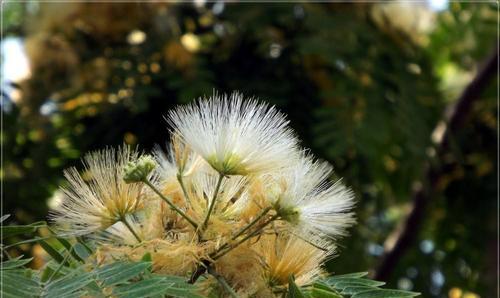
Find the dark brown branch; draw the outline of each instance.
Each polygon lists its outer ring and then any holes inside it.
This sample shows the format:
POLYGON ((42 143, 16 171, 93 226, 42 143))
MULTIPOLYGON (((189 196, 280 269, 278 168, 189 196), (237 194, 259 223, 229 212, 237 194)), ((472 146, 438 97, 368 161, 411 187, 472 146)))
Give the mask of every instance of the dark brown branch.
POLYGON ((192 274, 188 281, 188 283, 193 284, 197 281, 197 279, 207 271, 207 269, 211 264, 212 263, 208 260, 202 260, 200 264, 195 270, 192 274))
MULTIPOLYGON (((429 160, 425 166, 424 177, 419 187, 414 190, 413 195, 413 207, 393 248, 385 254, 375 273, 374 278, 377 280, 388 280, 391 274, 399 261, 416 239, 426 208, 432 197, 433 192, 440 176, 444 169, 439 166, 434 168, 429 160)), ((443 121, 448 124, 441 140, 438 145, 436 157, 440 158, 445 153, 449 151, 452 138, 460 128, 468 116, 471 111, 473 103, 477 100, 489 82, 498 72, 498 47, 490 56, 482 68, 474 79, 465 89, 457 101, 445 115, 443 121)))

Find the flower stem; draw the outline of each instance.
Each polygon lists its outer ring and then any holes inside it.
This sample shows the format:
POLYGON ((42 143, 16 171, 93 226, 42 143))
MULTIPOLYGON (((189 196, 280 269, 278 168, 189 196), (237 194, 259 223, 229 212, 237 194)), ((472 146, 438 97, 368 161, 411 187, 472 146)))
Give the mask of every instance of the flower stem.
POLYGON ((134 230, 133 228, 125 217, 123 217, 119 220, 122 221, 129 230, 133 235, 139 243, 143 241, 141 239, 138 235, 134 230))
POLYGON ((220 187, 222 183, 224 176, 223 174, 219 174, 219 178, 213 195, 212 200, 208 203, 210 204, 209 207, 207 214, 204 221, 202 225, 202 230, 204 230, 205 229, 207 225, 212 212, 214 208, 216 199, 219 192, 220 187))
MULTIPOLYGON (((235 240, 236 239, 243 234, 253 226, 268 213, 271 209, 271 207, 267 207, 261 211, 251 222, 235 234, 231 237, 231 240, 235 240)), ((222 250, 229 246, 229 242, 227 242, 219 248, 217 252, 222 250)))
POLYGON ((174 210, 187 221, 196 229, 198 228, 198 224, 192 219, 184 212, 176 206, 166 197, 152 184, 147 180, 142 181, 147 185, 162 199, 174 210))
POLYGON ((191 201, 188 194, 186 189, 185 186, 182 175, 180 174, 178 174, 177 177, 177 179, 180 185, 184 195, 186 203, 190 206, 191 206, 191 201))
POLYGON ((238 237, 244 233, 254 225, 271 210, 271 207, 266 207, 268 208, 263 209, 250 223, 234 235, 233 235, 231 239, 234 240, 238 237))
POLYGON ((207 269, 208 273, 212 275, 221 285, 230 296, 234 298, 237 298, 238 296, 234 290, 226 281, 223 276, 222 276, 216 272, 213 268, 209 266, 207 269))
POLYGON ((254 231, 248 234, 237 242, 229 247, 227 250, 223 251, 224 247, 224 246, 228 247, 226 246, 228 245, 224 245, 215 252, 212 257, 213 260, 217 260, 219 258, 223 256, 243 243, 249 239, 255 236, 259 233, 269 224, 275 220, 280 216, 276 214, 276 215, 272 216, 269 220, 263 223, 254 231))
POLYGON ((193 285, 199 277, 204 274, 214 261, 223 256, 249 239, 255 236, 262 231, 262 229, 275 220, 280 216, 278 215, 273 215, 270 219, 263 223, 254 231, 228 248, 226 251, 221 251, 230 245, 227 243, 220 247, 220 248, 209 255, 210 260, 206 259, 202 260, 201 262, 193 273, 188 282, 193 285))

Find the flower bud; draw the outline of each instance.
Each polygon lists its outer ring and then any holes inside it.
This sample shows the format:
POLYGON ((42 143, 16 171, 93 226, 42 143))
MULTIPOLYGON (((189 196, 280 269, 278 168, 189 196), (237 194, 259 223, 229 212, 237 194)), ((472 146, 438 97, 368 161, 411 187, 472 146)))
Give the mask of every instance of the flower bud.
POLYGON ((149 155, 143 155, 138 160, 129 162, 124 170, 125 173, 123 178, 126 183, 134 183, 144 181, 147 179, 149 174, 153 171, 156 166, 154 159, 149 155))

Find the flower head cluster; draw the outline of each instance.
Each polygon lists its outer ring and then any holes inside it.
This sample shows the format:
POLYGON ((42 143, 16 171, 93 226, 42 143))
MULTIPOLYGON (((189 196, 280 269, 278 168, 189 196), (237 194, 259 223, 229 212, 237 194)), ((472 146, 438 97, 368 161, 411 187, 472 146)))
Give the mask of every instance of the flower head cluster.
POLYGON ((168 118, 176 133, 216 170, 227 175, 243 175, 251 173, 270 171, 286 165, 289 155, 297 145, 297 141, 284 116, 274 108, 258 102, 254 99, 244 99, 240 93, 234 93, 229 97, 215 95, 208 100, 200 100, 193 104, 186 106, 182 106, 170 112, 168 118))
POLYGON ((238 92, 228 96, 215 95, 175 109, 168 114, 172 137, 166 153, 157 147, 152 156, 143 156, 125 147, 118 150, 107 150, 89 155, 85 160, 88 179, 84 179, 74 168, 66 173, 70 185, 66 189, 67 198, 54 214, 54 219, 65 232, 94 235, 99 247, 95 257, 99 264, 121 258, 140 259, 144 253, 151 253, 154 271, 185 276, 190 282, 199 284, 201 291, 222 296, 228 294, 218 283, 222 278, 240 296, 272 297, 287 287, 291 275, 298 284, 307 284, 322 275, 321 264, 333 255, 335 248, 335 239, 346 234, 346 229, 354 223, 352 208, 354 204, 352 192, 339 181, 331 182, 332 168, 327 162, 317 160, 301 146, 284 115, 272 107, 252 99, 245 99, 238 92), (209 276, 200 282, 196 281, 203 275, 209 276))

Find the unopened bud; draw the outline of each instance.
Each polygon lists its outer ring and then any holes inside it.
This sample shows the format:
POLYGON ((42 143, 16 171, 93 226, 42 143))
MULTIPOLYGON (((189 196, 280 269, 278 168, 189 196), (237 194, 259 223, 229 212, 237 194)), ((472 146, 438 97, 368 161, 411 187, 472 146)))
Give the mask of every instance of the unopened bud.
POLYGON ((125 168, 125 173, 123 178, 126 183, 134 183, 144 181, 148 179, 148 175, 153 171, 156 166, 155 160, 149 155, 143 155, 138 160, 129 162, 125 168))

